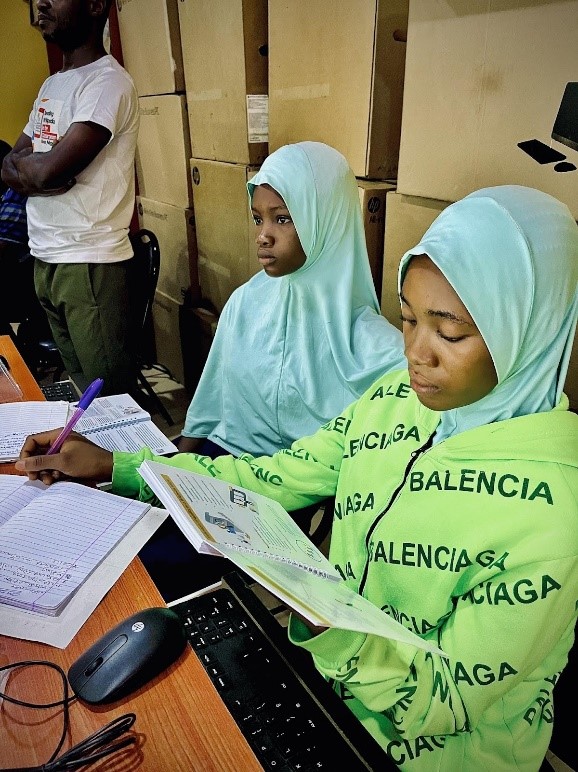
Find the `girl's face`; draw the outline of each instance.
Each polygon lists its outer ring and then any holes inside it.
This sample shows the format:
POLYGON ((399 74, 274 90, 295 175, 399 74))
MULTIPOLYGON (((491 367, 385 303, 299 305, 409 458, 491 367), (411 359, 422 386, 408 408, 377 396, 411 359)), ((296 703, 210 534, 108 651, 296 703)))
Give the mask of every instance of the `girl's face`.
POLYGON ((252 202, 252 212, 256 227, 256 239, 258 259, 264 270, 270 277, 279 277, 288 275, 304 265, 306 258, 291 217, 284 201, 273 188, 266 184, 256 186, 253 193, 252 202))
POLYGON ((403 281, 401 298, 404 341, 410 376, 410 384, 422 404, 435 411, 444 411, 474 403, 489 393, 497 383, 496 372, 489 352, 479 331, 459 297, 441 272, 425 254, 411 258, 403 281))

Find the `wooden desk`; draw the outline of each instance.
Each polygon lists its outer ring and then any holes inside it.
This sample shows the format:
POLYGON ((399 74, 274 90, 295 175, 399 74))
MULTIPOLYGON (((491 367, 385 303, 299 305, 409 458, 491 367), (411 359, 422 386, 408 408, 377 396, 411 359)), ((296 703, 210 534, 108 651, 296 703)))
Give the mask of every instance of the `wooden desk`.
MULTIPOLYGON (((133 729, 139 740, 139 749, 130 749, 116 760, 106 759, 90 767, 95 772, 118 770, 124 772, 251 772, 262 769, 194 653, 188 646, 180 659, 159 676, 126 700, 107 706, 88 706, 76 701, 70 708, 71 728, 63 749, 69 748, 119 715, 133 711, 137 717, 133 729)), ((82 652, 107 630, 137 610, 165 604, 139 560, 135 559, 109 592, 66 649, 62 650, 43 644, 0 636, 0 665, 26 660, 49 660, 66 669, 82 652)), ((20 767, 38 765, 46 762, 57 745, 62 725, 62 712, 58 709, 34 710, 4 702, 0 711, 0 767, 20 767)), ((49 668, 33 667, 14 672, 8 684, 8 693, 14 698, 38 702, 61 700, 61 686, 49 668)), ((0 351, 9 361, 13 375, 29 399, 44 398, 31 375, 20 370, 23 363, 9 338, 0 335, 0 351)))
MULTIPOLYGON (((9 365, 12 378, 16 381, 22 391, 24 400, 29 401, 45 400, 44 394, 23 359, 10 336, 6 335, 0 335, 0 355, 4 356, 9 365)), ((20 474, 14 468, 14 463, 0 463, 0 473, 5 474, 20 474)))
POLYGON ((0 335, 0 354, 4 356, 10 366, 10 373, 21 389, 25 400, 45 400, 44 394, 22 358, 12 339, 7 335, 0 335))

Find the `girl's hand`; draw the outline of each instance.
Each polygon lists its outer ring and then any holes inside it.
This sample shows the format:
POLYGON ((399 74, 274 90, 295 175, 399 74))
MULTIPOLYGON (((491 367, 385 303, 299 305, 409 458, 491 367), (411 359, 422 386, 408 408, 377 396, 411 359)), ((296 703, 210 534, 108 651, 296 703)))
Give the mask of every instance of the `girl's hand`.
POLYGON ((113 456, 111 452, 100 447, 76 432, 72 432, 63 444, 59 452, 52 455, 46 455, 49 448, 62 430, 58 429, 31 435, 26 438, 15 466, 17 470, 26 472, 30 480, 40 479, 44 484, 49 485, 63 478, 73 478, 95 482, 112 480, 113 456))

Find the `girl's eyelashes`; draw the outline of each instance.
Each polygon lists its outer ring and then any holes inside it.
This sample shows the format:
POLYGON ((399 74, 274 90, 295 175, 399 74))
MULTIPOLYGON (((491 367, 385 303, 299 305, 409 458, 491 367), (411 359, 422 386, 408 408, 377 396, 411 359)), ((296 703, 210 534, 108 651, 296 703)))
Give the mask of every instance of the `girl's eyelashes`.
MULTIPOLYGON (((276 215, 276 224, 292 224, 292 218, 288 215, 276 215)), ((263 225, 263 219, 259 216, 253 213, 253 220, 255 225, 263 225)))
MULTIPOLYGON (((445 341, 452 343, 457 343, 465 339, 467 335, 456 336, 452 336, 444 335, 439 329, 436 334, 445 341)), ((402 314, 399 317, 402 322, 410 325, 415 326, 418 320, 409 318, 402 314)))
POLYGON ((451 343, 456 343, 461 341, 465 339, 467 337, 465 336, 452 337, 443 335, 441 332, 438 332, 439 336, 444 340, 451 343))

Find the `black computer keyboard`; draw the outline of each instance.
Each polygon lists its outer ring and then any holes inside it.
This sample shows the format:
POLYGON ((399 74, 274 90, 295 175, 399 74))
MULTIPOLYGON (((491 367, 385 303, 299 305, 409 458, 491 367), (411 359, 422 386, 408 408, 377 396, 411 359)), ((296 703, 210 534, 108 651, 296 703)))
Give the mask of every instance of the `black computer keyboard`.
POLYGON ((286 630, 255 594, 239 573, 233 572, 224 578, 222 587, 191 599, 170 603, 171 608, 182 618, 191 645, 264 769, 279 772, 291 772, 334 769, 336 757, 348 772, 378 769, 382 772, 398 769, 314 668, 309 654, 288 642, 286 630))
POLYGON ((77 402, 81 396, 71 380, 62 381, 46 384, 40 387, 46 399, 50 401, 57 401, 62 400, 70 402, 77 402))

